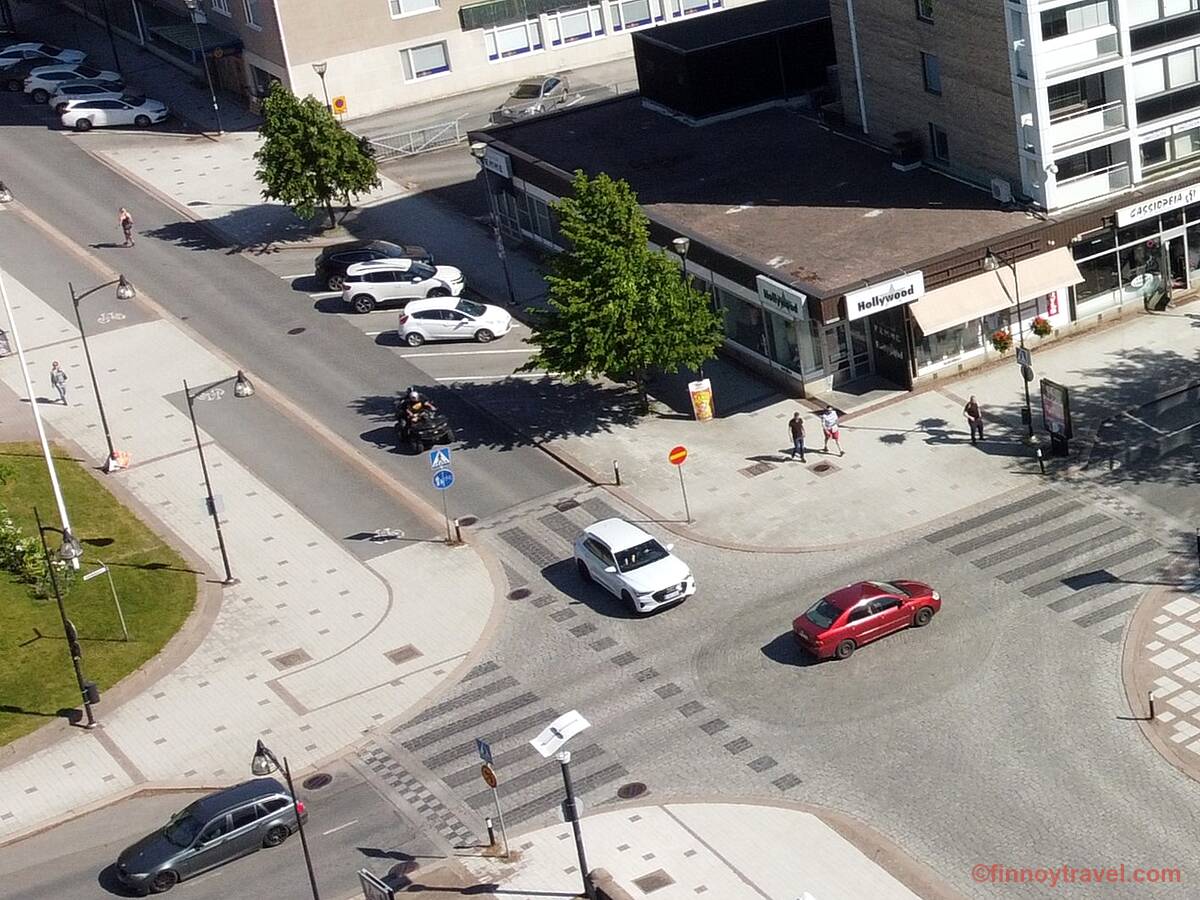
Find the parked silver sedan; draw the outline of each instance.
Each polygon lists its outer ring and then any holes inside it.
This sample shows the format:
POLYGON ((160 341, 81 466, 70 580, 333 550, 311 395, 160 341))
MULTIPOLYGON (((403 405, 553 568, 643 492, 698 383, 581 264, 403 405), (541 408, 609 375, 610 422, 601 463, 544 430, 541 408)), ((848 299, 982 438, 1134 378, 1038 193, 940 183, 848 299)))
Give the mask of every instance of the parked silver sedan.
POLYGON ((492 120, 497 123, 517 121, 547 112, 566 103, 569 96, 569 84, 565 75, 559 74, 533 76, 525 79, 515 86, 508 99, 496 110, 492 113, 492 120))

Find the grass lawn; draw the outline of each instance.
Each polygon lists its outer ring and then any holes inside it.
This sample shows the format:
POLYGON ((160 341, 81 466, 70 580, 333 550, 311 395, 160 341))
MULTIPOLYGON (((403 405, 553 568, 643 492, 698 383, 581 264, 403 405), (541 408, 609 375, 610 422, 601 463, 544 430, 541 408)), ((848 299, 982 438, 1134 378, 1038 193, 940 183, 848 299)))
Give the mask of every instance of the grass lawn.
MULTIPOLYGON (((102 691, 155 656, 184 622, 195 602, 197 581, 188 564, 124 506, 82 465, 55 449, 56 466, 75 536, 81 541, 84 551, 81 573, 95 569, 100 559, 109 565, 131 639, 125 643, 108 580, 103 574, 84 583, 78 576, 64 597, 67 613, 79 634, 85 677, 96 682, 102 691)), ((0 576, 0 746, 13 741, 81 702, 56 603, 51 599, 35 599, 31 585, 21 583, 6 571, 0 576)), ((33 511, 36 505, 44 524, 60 525, 47 470, 38 444, 0 444, 0 463, 13 471, 6 484, 0 485, 0 502, 28 537, 38 538, 33 511)), ((52 554, 62 542, 59 534, 46 533, 52 554)), ((96 714, 102 720, 105 708, 103 695, 96 714)))

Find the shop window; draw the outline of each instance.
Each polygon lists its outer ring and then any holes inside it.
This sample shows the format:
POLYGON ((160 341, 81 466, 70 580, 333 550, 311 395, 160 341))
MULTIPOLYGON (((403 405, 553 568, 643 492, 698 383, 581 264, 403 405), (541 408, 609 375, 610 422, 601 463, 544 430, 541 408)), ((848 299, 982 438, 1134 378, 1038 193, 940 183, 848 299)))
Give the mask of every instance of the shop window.
POLYGON ((558 46, 586 40, 604 35, 605 31, 600 5, 596 4, 572 9, 561 10, 547 14, 546 19, 547 38, 552 46, 558 46))
POLYGON ((1077 302, 1085 301, 1094 297, 1107 294, 1117 289, 1120 284, 1117 254, 1107 253, 1103 255, 1076 263, 1083 280, 1075 286, 1075 294, 1077 302))
POLYGON ((1123 245, 1159 234, 1158 219, 1155 217, 1150 217, 1119 230, 1117 234, 1117 245, 1123 245))
POLYGON ((943 92, 940 75, 940 62, 938 56, 928 53, 920 52, 924 85, 924 89, 931 94, 939 95, 943 92))
POLYGON ((485 45, 489 60, 495 61, 543 49, 543 45, 540 26, 537 20, 528 21, 485 31, 485 45))
POLYGON ((438 9, 440 5, 440 0, 389 0, 389 7, 392 18, 396 18, 430 11, 438 9))
POLYGON ((618 0, 609 4, 610 17, 614 31, 623 30, 629 30, 645 27, 664 19, 660 0, 618 0))
POLYGON ((438 42, 417 47, 409 48, 400 51, 406 81, 412 81, 440 74, 451 71, 445 42, 438 42))
POLYGON ((723 313, 725 335, 729 340, 760 355, 766 356, 764 329, 761 308, 718 286, 715 290, 719 310, 723 313))
POLYGON ((1156 238, 1134 244, 1119 251, 1122 293, 1124 301, 1137 300, 1149 303, 1165 290, 1160 261, 1160 243, 1156 238))
POLYGON ((980 320, 976 319, 930 335, 923 335, 916 345, 917 364, 919 368, 959 358, 963 355, 979 349, 982 345, 980 320))

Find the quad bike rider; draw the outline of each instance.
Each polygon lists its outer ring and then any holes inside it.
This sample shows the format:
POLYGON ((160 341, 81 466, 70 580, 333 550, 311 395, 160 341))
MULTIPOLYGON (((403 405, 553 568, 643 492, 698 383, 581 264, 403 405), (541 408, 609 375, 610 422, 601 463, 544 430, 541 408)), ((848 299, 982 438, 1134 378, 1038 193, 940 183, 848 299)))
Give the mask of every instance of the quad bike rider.
POLYGON ((396 404, 396 420, 395 429, 398 442, 410 446, 414 452, 431 448, 436 444, 453 442, 454 435, 444 415, 440 414, 434 404, 412 386, 396 404))

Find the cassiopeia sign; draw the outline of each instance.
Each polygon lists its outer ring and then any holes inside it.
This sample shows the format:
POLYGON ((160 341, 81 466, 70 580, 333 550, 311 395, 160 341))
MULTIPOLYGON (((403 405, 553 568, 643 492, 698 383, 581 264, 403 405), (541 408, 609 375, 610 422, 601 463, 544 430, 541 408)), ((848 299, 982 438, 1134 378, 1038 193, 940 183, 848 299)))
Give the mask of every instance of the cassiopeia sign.
POLYGON ((890 280, 847 293, 845 297, 847 318, 853 320, 920 299, 924 292, 923 272, 919 270, 890 280))
POLYGON ((1157 196, 1116 210, 1117 227, 1123 227, 1180 207, 1187 206, 1200 200, 1200 185, 1194 184, 1167 194, 1157 196))
POLYGON ((756 281, 758 295, 763 307, 785 318, 794 319, 802 319, 805 315, 806 295, 768 277, 758 274, 756 281))

